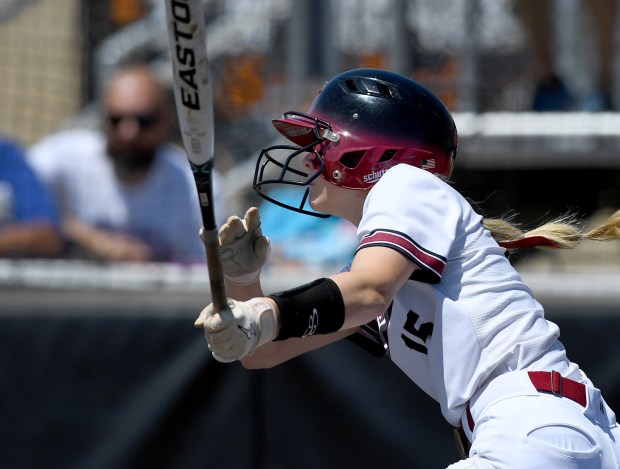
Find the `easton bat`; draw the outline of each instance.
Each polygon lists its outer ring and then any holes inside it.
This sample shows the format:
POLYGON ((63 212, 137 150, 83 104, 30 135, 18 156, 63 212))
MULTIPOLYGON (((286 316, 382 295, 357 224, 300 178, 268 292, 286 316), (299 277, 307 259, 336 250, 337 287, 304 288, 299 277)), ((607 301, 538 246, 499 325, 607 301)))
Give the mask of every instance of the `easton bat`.
POLYGON ((214 165, 214 131, 213 94, 206 48, 206 28, 201 0, 166 0, 166 15, 172 65, 174 94, 181 135, 186 152, 194 177, 199 198, 201 214, 203 223, 207 262, 212 300, 216 312, 227 306, 226 292, 213 201, 212 172, 214 165))

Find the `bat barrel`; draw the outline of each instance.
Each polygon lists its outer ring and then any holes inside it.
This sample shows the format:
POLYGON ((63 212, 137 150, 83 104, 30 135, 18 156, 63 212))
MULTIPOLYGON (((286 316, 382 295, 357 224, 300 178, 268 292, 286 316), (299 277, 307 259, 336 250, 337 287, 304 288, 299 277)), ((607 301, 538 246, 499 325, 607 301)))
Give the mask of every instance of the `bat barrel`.
POLYGON ((166 0, 166 14, 173 72, 174 93, 180 130, 189 162, 193 172, 199 198, 203 225, 212 300, 216 312, 227 306, 226 294, 213 201, 212 178, 214 139, 213 110, 213 94, 206 48, 206 29, 202 0, 166 0))

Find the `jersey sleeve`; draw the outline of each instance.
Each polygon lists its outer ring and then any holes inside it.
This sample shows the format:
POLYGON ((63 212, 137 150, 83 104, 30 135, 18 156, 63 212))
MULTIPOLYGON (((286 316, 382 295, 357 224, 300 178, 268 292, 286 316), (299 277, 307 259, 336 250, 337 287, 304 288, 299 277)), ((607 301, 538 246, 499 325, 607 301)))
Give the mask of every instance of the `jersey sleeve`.
POLYGON ((457 236, 456 232, 459 220, 462 216, 460 205, 454 200, 453 191, 445 182, 429 172, 407 165, 398 165, 386 172, 379 181, 371 190, 365 202, 363 215, 358 228, 359 250, 374 246, 382 246, 396 250, 417 264, 421 269, 414 272, 413 279, 431 283, 439 283, 452 246, 457 236))

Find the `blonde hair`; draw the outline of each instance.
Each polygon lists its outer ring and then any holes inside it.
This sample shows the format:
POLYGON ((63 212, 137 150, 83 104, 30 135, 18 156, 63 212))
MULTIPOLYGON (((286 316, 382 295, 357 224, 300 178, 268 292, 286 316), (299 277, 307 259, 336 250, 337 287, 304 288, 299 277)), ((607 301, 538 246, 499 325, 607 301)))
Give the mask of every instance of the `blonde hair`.
POLYGON ((549 247, 565 249, 573 249, 584 240, 608 241, 609 240, 620 239, 620 209, 614 213, 602 224, 590 230, 586 230, 582 227, 582 223, 573 215, 562 216, 533 229, 525 231, 517 224, 512 222, 512 217, 502 218, 485 218, 482 225, 490 231, 492 236, 500 245, 509 249, 516 249, 524 247, 549 247))

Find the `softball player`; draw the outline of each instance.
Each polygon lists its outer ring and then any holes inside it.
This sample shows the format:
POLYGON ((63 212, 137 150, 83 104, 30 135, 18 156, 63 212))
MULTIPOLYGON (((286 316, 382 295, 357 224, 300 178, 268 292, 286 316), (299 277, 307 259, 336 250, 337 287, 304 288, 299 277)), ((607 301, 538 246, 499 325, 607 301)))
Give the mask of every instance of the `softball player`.
MULTIPOLYGON (((357 225, 359 245, 352 262, 339 273, 293 289, 265 296, 260 285, 259 273, 269 253, 269 241, 261 232, 258 211, 250 208, 243 220, 232 216, 219 232, 230 300, 227 309, 215 312, 209 304, 196 320, 196 326, 204 328, 212 355, 222 363, 240 359, 246 368, 268 368, 308 351, 347 337, 376 354, 387 355, 414 383, 439 402, 444 418, 456 428, 465 458, 450 468, 618 468, 620 463, 620 432, 613 412, 580 368, 568 359, 556 325, 545 319, 543 309, 507 259, 507 249, 536 245, 571 247, 551 226, 511 239, 501 232, 506 225, 486 223, 446 180, 451 176, 457 148, 457 133, 451 114, 433 94, 415 81, 386 71, 366 69, 348 71, 330 80, 317 95, 308 114, 291 112, 272 122, 278 131, 294 144, 265 148, 259 157, 253 187, 267 200, 296 211, 316 216, 337 215, 357 225), (269 190, 276 183, 300 188, 299 204, 290 205, 271 197, 269 190)), ((581 235, 601 239, 617 237, 620 215, 618 211, 603 228, 581 235)), ((574 236, 581 236, 571 225, 560 225, 574 236)))

